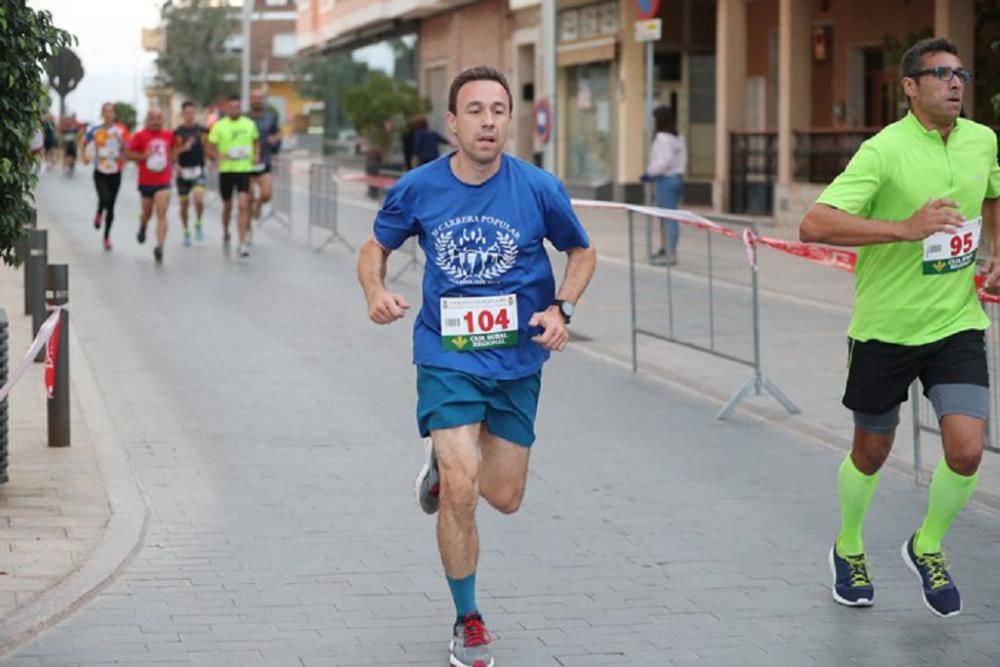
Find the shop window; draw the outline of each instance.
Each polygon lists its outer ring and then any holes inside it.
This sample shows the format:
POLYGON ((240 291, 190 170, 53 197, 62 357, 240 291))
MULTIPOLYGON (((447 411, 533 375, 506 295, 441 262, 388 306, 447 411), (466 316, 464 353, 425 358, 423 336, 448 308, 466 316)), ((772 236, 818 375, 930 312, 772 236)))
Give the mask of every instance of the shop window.
POLYGON ((291 57, 295 55, 297 46, 296 39, 296 33, 281 33, 273 35, 272 42, 272 54, 277 57, 291 57))
POLYGON ((605 183, 611 180, 613 169, 613 116, 611 89, 611 63, 598 63, 566 68, 568 98, 566 111, 567 125, 565 149, 567 180, 595 184, 605 183))
POLYGON ((690 59, 690 113, 689 122, 694 123, 715 123, 716 81, 716 63, 714 54, 691 54, 690 59))
POLYGON ((682 54, 678 52, 672 52, 668 53, 656 53, 654 57, 655 79, 659 81, 670 82, 679 82, 682 78, 682 54))
POLYGON ((566 9, 559 12, 558 19, 558 42, 565 42, 590 39, 600 36, 616 36, 619 28, 618 19, 619 8, 617 2, 611 1, 605 1, 566 9))

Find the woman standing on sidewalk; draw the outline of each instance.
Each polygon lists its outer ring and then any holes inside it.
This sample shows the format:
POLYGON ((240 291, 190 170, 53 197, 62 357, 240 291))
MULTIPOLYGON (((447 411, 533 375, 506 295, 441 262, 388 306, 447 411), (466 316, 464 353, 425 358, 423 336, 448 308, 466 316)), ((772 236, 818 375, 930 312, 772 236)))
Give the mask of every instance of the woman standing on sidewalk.
MULTIPOLYGON (((679 136, 677 130, 676 113, 672 108, 661 106, 654 110, 655 135, 651 148, 647 170, 642 176, 643 182, 653 182, 656 206, 662 208, 675 209, 680 205, 683 191, 683 176, 686 169, 687 157, 686 147, 683 137, 679 136)), ((679 224, 676 220, 661 218, 661 249, 653 255, 654 263, 670 265, 676 264, 676 250, 679 239, 679 224)))

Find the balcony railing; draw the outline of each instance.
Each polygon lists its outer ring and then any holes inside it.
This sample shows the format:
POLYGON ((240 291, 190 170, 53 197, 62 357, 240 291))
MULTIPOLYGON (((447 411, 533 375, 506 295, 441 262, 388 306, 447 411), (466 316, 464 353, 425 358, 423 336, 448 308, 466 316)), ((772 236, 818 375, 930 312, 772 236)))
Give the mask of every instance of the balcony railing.
MULTIPOLYGON (((794 176, 797 181, 825 184, 833 181, 843 170, 864 141, 877 133, 882 128, 857 128, 848 130, 834 129, 815 129, 795 133, 795 144, 794 157, 795 161, 794 176)), ((1000 127, 993 127, 994 131, 1000 136, 1000 127)), ((998 157, 1000 157, 1000 147, 998 147, 998 157)))
POLYGON ((773 132, 730 132, 730 209, 735 213, 770 214, 773 210, 773 186, 777 176, 777 156, 778 134, 773 132))
POLYGON ((856 128, 847 130, 833 129, 815 129, 795 133, 794 164, 794 176, 796 180, 814 183, 829 183, 842 171, 863 142, 878 132, 879 128, 856 128))

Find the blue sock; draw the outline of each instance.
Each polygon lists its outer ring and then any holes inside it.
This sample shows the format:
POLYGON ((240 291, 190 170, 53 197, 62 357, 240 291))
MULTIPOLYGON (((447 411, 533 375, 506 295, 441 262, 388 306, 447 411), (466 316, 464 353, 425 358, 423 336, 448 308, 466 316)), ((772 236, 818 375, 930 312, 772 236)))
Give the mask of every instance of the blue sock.
POLYGON ((453 599, 456 608, 457 616, 459 620, 465 617, 469 613, 477 611, 475 592, 475 582, 476 574, 474 573, 462 579, 454 579, 450 577, 446 577, 453 599))

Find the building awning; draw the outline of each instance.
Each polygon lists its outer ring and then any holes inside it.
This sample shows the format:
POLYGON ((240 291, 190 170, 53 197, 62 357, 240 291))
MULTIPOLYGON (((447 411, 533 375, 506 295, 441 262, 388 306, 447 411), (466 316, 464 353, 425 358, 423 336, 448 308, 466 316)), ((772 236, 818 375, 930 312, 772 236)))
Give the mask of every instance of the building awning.
POLYGON ((565 67, 594 62, 606 61, 615 59, 617 40, 609 35, 597 38, 559 45, 557 56, 558 67, 565 67))

